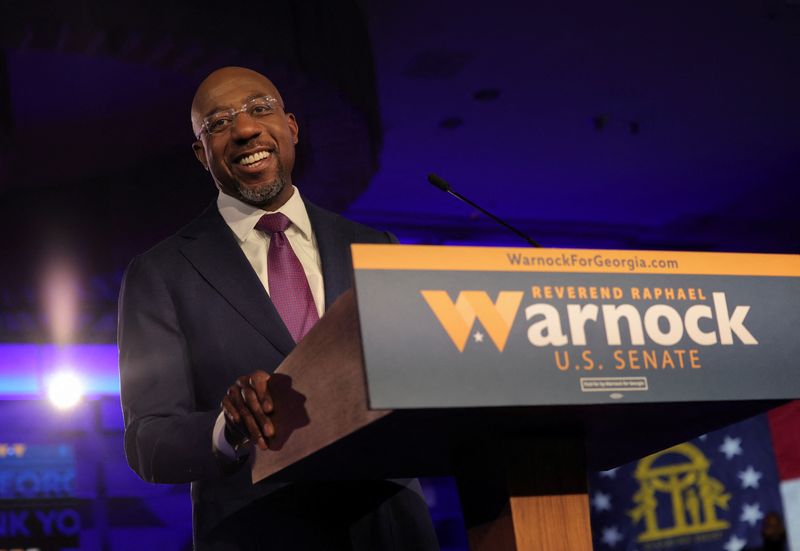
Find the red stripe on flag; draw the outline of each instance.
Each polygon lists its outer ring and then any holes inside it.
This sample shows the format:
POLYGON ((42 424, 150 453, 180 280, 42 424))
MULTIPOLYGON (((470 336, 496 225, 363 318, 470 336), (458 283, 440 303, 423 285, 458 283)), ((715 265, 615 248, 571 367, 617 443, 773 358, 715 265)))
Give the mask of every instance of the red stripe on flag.
POLYGON ((794 401, 768 412, 768 416, 778 471, 781 480, 800 478, 800 401, 794 401))

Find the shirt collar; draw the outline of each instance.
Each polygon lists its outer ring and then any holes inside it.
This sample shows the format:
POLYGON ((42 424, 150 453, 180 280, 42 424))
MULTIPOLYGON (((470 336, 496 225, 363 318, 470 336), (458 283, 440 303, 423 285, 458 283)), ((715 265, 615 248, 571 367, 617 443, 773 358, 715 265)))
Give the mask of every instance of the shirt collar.
POLYGON ((297 188, 293 186, 293 193, 286 203, 274 211, 266 211, 260 208, 245 203, 220 191, 217 200, 218 209, 224 220, 234 233, 240 242, 244 242, 260 218, 268 212, 282 212, 308 241, 312 239, 311 223, 307 211, 297 188))

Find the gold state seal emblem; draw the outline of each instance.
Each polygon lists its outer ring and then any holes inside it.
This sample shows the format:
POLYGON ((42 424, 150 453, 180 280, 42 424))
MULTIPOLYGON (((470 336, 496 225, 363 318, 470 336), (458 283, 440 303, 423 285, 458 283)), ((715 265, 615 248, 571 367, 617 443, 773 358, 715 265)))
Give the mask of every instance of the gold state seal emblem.
POLYGON ((634 475, 640 487, 633 497, 636 507, 628 512, 634 523, 644 522, 645 529, 636 540, 641 543, 726 529, 729 523, 717 517, 717 508, 727 509, 731 494, 727 493, 721 482, 709 475, 710 462, 698 448, 691 444, 684 443, 644 458, 638 464, 634 475), (671 519, 671 525, 659 526, 659 519, 671 519), (668 507, 668 514, 658 514, 659 507, 668 507))

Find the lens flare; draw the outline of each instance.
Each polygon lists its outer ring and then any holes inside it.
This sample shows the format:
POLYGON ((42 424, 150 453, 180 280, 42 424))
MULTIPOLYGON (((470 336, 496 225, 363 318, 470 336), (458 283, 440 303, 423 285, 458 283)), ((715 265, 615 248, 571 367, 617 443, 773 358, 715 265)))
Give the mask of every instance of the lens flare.
POLYGON ((83 396, 84 390, 83 382, 73 373, 64 371, 55 374, 49 379, 48 386, 48 398, 55 407, 59 409, 68 409, 73 407, 80 402, 83 396))
POLYGON ((73 263, 62 258, 56 258, 51 261, 44 274, 43 297, 43 302, 45 317, 53 342, 60 345, 66 344, 74 340, 78 323, 80 292, 78 272, 73 263))

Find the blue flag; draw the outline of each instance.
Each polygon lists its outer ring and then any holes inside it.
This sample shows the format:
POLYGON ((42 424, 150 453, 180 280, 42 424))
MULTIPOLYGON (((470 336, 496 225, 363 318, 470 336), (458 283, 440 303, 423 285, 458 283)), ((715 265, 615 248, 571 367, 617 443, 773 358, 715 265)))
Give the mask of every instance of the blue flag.
POLYGON ((767 418, 761 415, 668 449, 612 470, 589 474, 589 493, 594 549, 600 551, 740 551, 761 545, 761 524, 768 511, 783 515, 778 475, 767 418))

